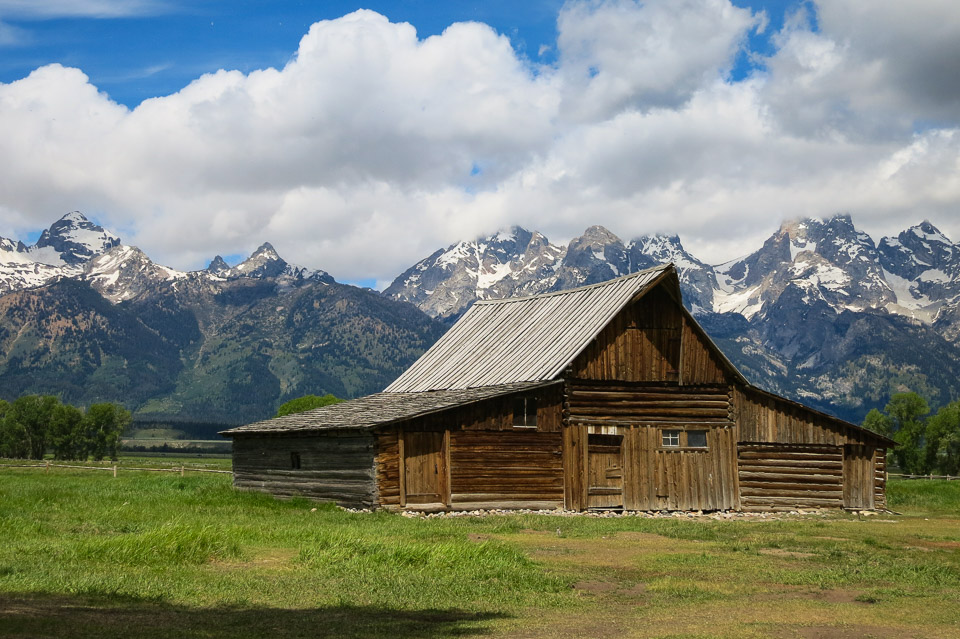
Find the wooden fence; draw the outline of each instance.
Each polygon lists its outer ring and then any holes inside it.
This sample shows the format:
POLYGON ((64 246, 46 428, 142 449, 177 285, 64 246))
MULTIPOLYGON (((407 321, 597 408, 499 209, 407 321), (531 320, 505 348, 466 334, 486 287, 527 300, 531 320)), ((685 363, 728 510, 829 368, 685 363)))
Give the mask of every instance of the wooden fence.
POLYGON ((938 475, 922 475, 900 474, 889 473, 889 477, 895 477, 903 479, 933 479, 953 481, 954 480, 960 480, 960 476, 938 475))
POLYGON ((21 463, 15 464, 0 463, 0 468, 27 468, 44 469, 45 473, 49 473, 50 468, 62 468, 92 470, 101 470, 112 471, 114 477, 118 475, 118 470, 131 471, 164 472, 178 472, 180 476, 184 476, 186 472, 209 473, 232 474, 233 470, 226 470, 204 469, 184 466, 165 468, 133 467, 115 465, 109 466, 89 466, 54 463, 47 461, 43 463, 25 464, 21 463))

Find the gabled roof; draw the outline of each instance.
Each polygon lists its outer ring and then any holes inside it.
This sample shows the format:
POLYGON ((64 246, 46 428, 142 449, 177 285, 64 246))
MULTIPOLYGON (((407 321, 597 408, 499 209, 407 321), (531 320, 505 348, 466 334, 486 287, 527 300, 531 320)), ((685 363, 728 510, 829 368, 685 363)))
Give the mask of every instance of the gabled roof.
POLYGON ((323 431, 335 429, 369 429, 399 421, 410 419, 488 399, 547 386, 552 383, 527 382, 488 387, 459 390, 441 390, 419 393, 379 393, 282 417, 262 421, 222 431, 220 435, 229 436, 262 433, 278 434, 323 431))
POLYGON ((572 362, 624 307, 671 275, 676 281, 675 266, 667 264, 591 286, 531 297, 476 302, 459 321, 404 373, 384 390, 390 393, 413 393, 444 389, 464 389, 513 383, 554 380, 572 362))

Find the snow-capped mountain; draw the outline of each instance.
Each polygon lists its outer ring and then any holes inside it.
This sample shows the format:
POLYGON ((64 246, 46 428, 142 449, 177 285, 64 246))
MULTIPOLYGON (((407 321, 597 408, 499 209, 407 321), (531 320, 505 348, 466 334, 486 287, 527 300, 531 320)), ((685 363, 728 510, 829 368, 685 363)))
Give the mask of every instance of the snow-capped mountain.
POLYGON ((403 273, 384 291, 384 295, 399 300, 411 302, 432 317, 446 318, 458 316, 475 300, 534 294, 548 290, 555 285, 557 279, 556 268, 564 256, 565 250, 552 244, 540 233, 532 233, 519 227, 514 227, 507 231, 473 241, 464 241, 439 250, 414 265, 403 273))
MULTIPOLYGON (((475 300, 537 293, 598 282, 666 262, 676 264, 686 304, 743 372, 762 386, 856 420, 870 407, 884 404, 893 391, 916 389, 936 402, 960 395, 960 247, 926 221, 876 245, 870 236, 856 228, 849 214, 825 219, 805 219, 784 223, 755 253, 712 267, 686 252, 677 236, 641 236, 626 243, 603 227, 591 227, 565 247, 550 245, 544 237, 539 250, 552 258, 541 262, 539 280, 523 277, 528 258, 514 245, 497 243, 498 235, 454 245, 418 263, 394 282, 384 294, 412 302, 434 318, 455 319, 475 300), (496 273, 497 286, 477 286, 492 273, 496 273)), ((542 238, 540 233, 514 229, 511 234, 542 238)))
POLYGON ((687 253, 676 236, 646 236, 626 243, 602 226, 592 226, 566 246, 553 245, 543 234, 518 227, 473 241, 462 241, 437 251, 402 273, 383 293, 394 299, 411 302, 430 316, 446 320, 456 319, 476 300, 532 295, 600 282, 669 261, 676 265, 688 296, 694 308, 711 308, 713 292, 713 269, 687 253))
POLYGON ((119 245, 120 241, 118 237, 86 219, 81 213, 75 211, 66 214, 43 232, 37 242, 29 247, 18 241, 0 238, 0 293, 39 286, 61 277, 77 277, 83 272, 84 264, 90 259, 119 245))
POLYGON ((685 251, 678 236, 652 235, 638 237, 626 243, 602 226, 591 227, 564 247, 551 244, 542 234, 519 228, 469 242, 460 242, 417 263, 397 278, 383 294, 411 302, 435 318, 457 317, 475 300, 531 294, 574 287, 602 281, 668 262, 676 264, 687 304, 695 314, 738 313, 750 320, 761 317, 786 293, 805 305, 821 301, 834 311, 887 312, 933 324, 939 314, 960 304, 960 248, 927 221, 907 230, 897 238, 882 238, 878 246, 868 234, 856 229, 849 214, 823 220, 807 219, 784 223, 758 250, 743 258, 712 267, 685 251))
POLYGON ((849 215, 839 215, 825 221, 811 219, 786 223, 755 252, 747 257, 715 267, 717 287, 714 297, 713 312, 737 312, 748 318, 762 312, 778 299, 789 286, 798 289, 801 299, 807 304, 819 299, 838 311, 843 309, 859 311, 883 308, 897 300, 893 290, 885 279, 875 244, 869 236, 855 228, 849 215))
POLYGON ((280 287, 288 288, 307 281, 333 282, 333 278, 323 271, 292 265, 283 260, 269 243, 264 243, 249 258, 232 268, 217 255, 207 269, 193 272, 180 271, 155 263, 137 247, 123 245, 119 237, 88 220, 82 213, 75 211, 63 216, 42 233, 36 244, 30 247, 6 238, 0 238, 0 293, 39 287, 61 278, 85 279, 107 299, 114 303, 138 298, 164 283, 191 278, 228 280, 242 278, 275 280, 280 287))
POLYGON ((22 394, 55 394, 72 403, 121 402, 140 419, 240 423, 271 416, 281 402, 310 393, 353 397, 380 391, 441 336, 444 327, 410 305, 390 300, 374 291, 337 283, 326 273, 289 264, 268 244, 261 245, 248 259, 232 267, 218 256, 203 270, 184 272, 154 263, 141 249, 121 244, 118 238, 73 212, 52 225, 33 248, 11 240, 0 240, 0 280, 7 287, 0 291, 0 399, 11 400, 22 394))
POLYGON ((28 250, 37 261, 53 265, 78 265, 120 244, 120 238, 90 221, 77 210, 65 215, 43 232, 35 245, 28 250))
POLYGON ((329 283, 334 279, 322 270, 314 270, 290 264, 282 259, 270 243, 266 242, 259 247, 245 260, 234 267, 229 267, 218 254, 206 269, 197 273, 213 275, 222 279, 253 278, 261 279, 266 278, 275 278, 282 287, 291 287, 308 280, 320 281, 329 283))
POLYGON ((702 262, 693 256, 684 249, 678 236, 669 236, 659 234, 639 237, 628 243, 629 271, 634 272, 665 263, 673 263, 676 267, 687 305, 697 314, 713 309, 716 285, 716 275, 713 267, 702 262))
POLYGON ((114 303, 137 298, 154 290, 159 284, 187 277, 187 273, 153 263, 138 247, 118 245, 101 255, 95 257, 86 263, 83 273, 83 278, 90 282, 91 286, 107 299, 114 303))
POLYGON ((935 320, 942 307, 955 304, 960 292, 960 247, 954 244, 933 225, 926 221, 900 233, 897 238, 883 238, 878 247, 885 278, 894 291, 896 307, 891 307, 890 311, 915 316, 927 322, 935 320))

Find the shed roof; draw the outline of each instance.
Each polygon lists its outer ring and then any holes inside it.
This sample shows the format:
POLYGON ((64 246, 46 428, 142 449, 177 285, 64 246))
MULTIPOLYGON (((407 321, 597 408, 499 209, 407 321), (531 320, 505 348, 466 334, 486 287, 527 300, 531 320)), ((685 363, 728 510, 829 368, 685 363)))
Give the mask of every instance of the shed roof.
POLYGON ((554 380, 588 345, 626 305, 652 288, 669 275, 675 275, 674 265, 667 264, 591 286, 531 297, 476 302, 459 321, 408 369, 386 388, 385 392, 412 393, 443 389, 464 389, 522 382, 554 380))
POLYGON ((336 429, 368 429, 445 410, 451 408, 518 392, 526 391, 552 384, 552 382, 523 382, 498 386, 452 390, 440 390, 418 393, 401 393, 383 392, 282 417, 265 420, 223 431, 219 434, 227 436, 262 433, 274 434, 315 432, 336 429))

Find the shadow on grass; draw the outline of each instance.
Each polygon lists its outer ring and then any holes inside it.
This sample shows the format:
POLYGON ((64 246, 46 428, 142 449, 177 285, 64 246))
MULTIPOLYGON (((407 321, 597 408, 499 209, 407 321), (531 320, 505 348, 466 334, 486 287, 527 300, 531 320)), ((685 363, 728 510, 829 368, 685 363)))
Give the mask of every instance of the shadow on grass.
POLYGON ((91 639, 142 637, 148 639, 195 637, 214 639, 241 639, 245 637, 325 637, 415 639, 474 636, 488 633, 489 621, 510 616, 499 612, 469 612, 453 609, 399 610, 373 606, 330 606, 307 609, 282 609, 258 607, 194 608, 134 600, 99 599, 79 596, 52 596, 28 593, 0 594, 0 637, 91 639))

